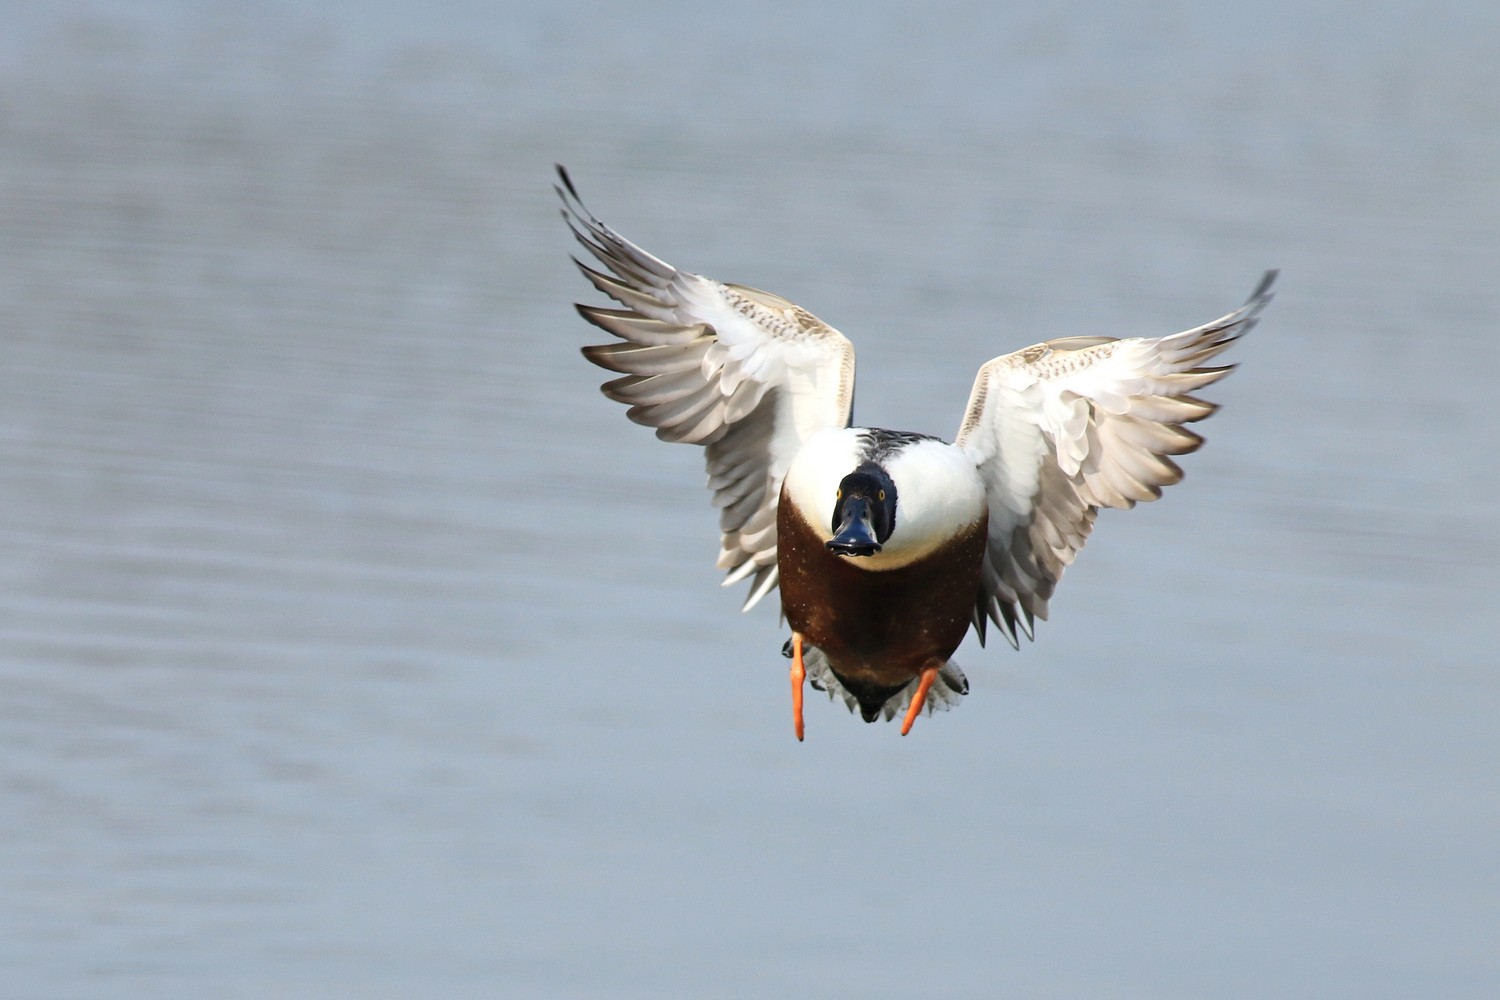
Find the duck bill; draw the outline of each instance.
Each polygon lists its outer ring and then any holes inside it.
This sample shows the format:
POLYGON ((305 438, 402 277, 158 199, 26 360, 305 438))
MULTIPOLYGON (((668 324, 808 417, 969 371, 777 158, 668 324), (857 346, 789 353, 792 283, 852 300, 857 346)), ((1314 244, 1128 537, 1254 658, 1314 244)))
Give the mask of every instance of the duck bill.
POLYGON ((869 502, 865 498, 854 497, 847 500, 844 505, 845 519, 839 526, 833 538, 825 544, 830 551, 846 556, 869 556, 879 552, 882 548, 876 538, 870 514, 869 502))

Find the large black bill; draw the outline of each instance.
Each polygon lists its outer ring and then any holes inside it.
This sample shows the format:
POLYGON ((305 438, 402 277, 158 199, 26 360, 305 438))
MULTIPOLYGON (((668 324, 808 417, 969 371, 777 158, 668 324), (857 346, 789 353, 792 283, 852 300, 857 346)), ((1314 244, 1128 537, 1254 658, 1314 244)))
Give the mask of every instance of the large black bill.
POLYGON ((860 497, 851 497, 845 501, 844 508, 845 518, 832 539, 825 543, 828 549, 838 554, 850 556, 868 556, 879 552, 882 546, 876 539, 871 520, 868 501, 860 497))

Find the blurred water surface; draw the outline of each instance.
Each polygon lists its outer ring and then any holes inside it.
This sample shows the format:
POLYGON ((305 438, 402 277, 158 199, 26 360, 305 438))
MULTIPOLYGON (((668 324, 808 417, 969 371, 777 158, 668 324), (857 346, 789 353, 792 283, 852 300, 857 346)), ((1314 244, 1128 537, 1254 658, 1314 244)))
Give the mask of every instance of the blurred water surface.
POLYGON ((1500 557, 1490 361, 1500 304, 1500 17, 1490 5, 1264 3, 1145 14, 1128 4, 1001 12, 988 5, 751 4, 724 21, 693 5, 124 4, 6 5, 0 77, 0 992, 9 997, 887 997, 1491 997, 1500 989, 1500 689, 1491 634, 1500 557), (1283 268, 1281 295, 1247 342, 1186 482, 1159 504, 1105 515, 1034 646, 960 650, 974 691, 958 712, 920 722, 909 739, 815 702, 806 745, 791 740, 779 624, 715 586, 715 524, 694 450, 659 445, 598 395, 572 300, 585 297, 549 187, 552 161, 568 162, 593 209, 679 266, 785 293, 851 335, 861 352, 860 421, 951 435, 979 363, 1049 335, 1169 333, 1227 312, 1269 265, 1283 268))

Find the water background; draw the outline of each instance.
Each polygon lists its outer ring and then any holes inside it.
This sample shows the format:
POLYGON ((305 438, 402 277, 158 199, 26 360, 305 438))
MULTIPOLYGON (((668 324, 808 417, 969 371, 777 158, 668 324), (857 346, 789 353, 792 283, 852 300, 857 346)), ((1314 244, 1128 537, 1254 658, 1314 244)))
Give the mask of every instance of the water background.
POLYGON ((1049 4, 1044 11, 977 4, 432 3, 63 2, 0 9, 0 756, 0 996, 20 998, 383 997, 1491 997, 1500 992, 1500 679, 1493 637, 1500 572, 1493 373, 1500 299, 1500 7, 1479 3, 1049 4), (1168 333, 1226 313, 1270 265, 1283 268, 1279 298, 1244 344, 1184 485, 1135 512, 1106 512, 1034 645, 959 651, 974 690, 958 711, 919 722, 910 738, 811 701, 806 744, 792 741, 777 617, 717 588, 716 529, 694 449, 661 445, 601 396, 576 347, 598 338, 570 309, 593 294, 574 271, 550 186, 553 161, 568 164, 592 208, 678 266, 784 293, 853 337, 860 354, 859 421, 952 435, 979 364, 1051 335, 1168 333))

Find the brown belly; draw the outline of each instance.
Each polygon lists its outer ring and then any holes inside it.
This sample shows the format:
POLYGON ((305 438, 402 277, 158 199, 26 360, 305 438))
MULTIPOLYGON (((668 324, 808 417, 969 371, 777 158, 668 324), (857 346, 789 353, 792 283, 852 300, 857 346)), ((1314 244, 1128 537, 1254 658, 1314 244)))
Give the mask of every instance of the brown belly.
POLYGON ((900 568, 877 571, 862 568, 863 558, 840 556, 828 551, 822 539, 784 497, 778 507, 778 564, 784 614, 792 628, 827 655, 835 672, 843 677, 881 686, 902 686, 929 665, 945 663, 959 645, 968 629, 978 593, 981 564, 986 538, 985 517, 927 557, 900 568))

